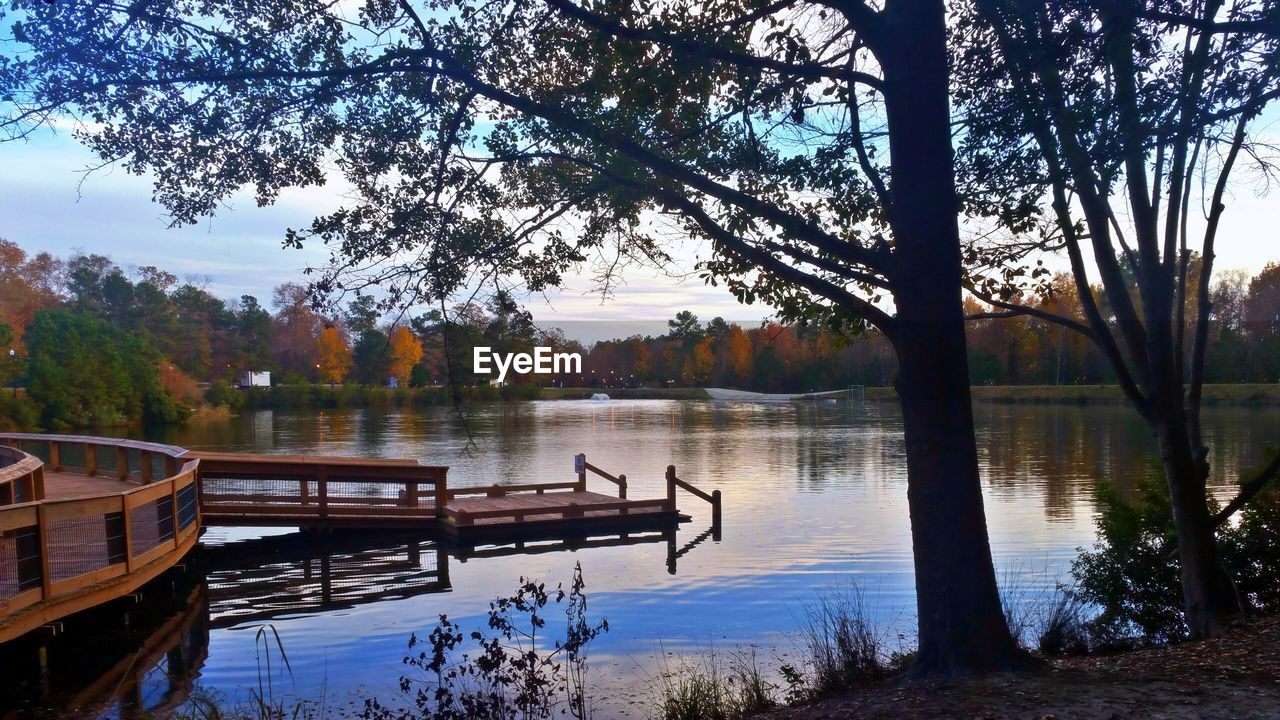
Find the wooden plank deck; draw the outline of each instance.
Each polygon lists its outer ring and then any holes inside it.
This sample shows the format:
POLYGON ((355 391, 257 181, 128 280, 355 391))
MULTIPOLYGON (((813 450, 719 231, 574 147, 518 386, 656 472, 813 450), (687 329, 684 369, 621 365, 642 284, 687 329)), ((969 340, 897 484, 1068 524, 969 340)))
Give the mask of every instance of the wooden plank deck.
POLYGON ((621 501, 616 497, 588 491, 572 491, 568 492, 529 493, 511 494, 500 497, 459 497, 451 499, 447 507, 449 511, 477 516, 473 524, 479 526, 503 524, 518 516, 529 522, 550 517, 560 518, 569 504, 575 504, 581 509, 583 517, 616 517, 622 514, 640 514, 669 512, 663 508, 643 506, 631 508, 624 513, 615 506, 621 501), (509 517, 485 516, 480 514, 496 511, 511 511, 509 517), (610 506, 606 509, 592 509, 594 506, 610 506))
POLYGON ((139 487, 137 483, 122 481, 112 477, 94 476, 64 472, 46 472, 44 476, 45 480, 45 500, 67 499, 117 493, 139 487))
POLYGON ((443 511, 442 529, 453 538, 464 540, 507 538, 544 533, 551 530, 579 530, 604 527, 620 530, 662 529, 689 520, 664 499, 650 500, 629 500, 590 491, 575 490, 551 492, 516 492, 495 496, 472 496, 452 497, 443 511))

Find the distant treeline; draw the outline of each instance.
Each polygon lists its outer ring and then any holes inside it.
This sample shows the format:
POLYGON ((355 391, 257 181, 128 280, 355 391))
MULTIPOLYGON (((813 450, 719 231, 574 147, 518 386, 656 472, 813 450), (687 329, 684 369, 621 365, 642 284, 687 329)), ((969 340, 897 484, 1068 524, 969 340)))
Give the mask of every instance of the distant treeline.
MULTIPOLYGON (((31 257, 15 244, 0 239, 0 377, 12 390, 0 397, 0 417, 10 425, 64 428, 139 422, 180 422, 200 403, 242 407, 305 407, 436 404, 448 402, 538 397, 538 386, 645 389, 720 386, 767 392, 791 392, 892 384, 896 373, 893 350, 882 335, 767 322, 747 327, 716 318, 704 323, 687 310, 676 314, 663 335, 625 338, 584 346, 555 329, 543 329, 510 297, 500 293, 485 305, 470 303, 387 320, 373 296, 358 296, 328 315, 314 310, 304 286, 288 282, 275 288, 268 310, 253 295, 227 301, 211 295, 199 279, 184 280, 151 265, 124 270, 105 256, 78 254, 64 260, 42 253, 31 257), (491 376, 472 373, 472 347, 484 345, 500 353, 525 352, 538 345, 583 355, 581 374, 513 376, 505 389, 488 387, 491 376), (240 371, 271 370, 275 387, 249 393, 232 387, 240 371)), ((970 299, 969 361, 975 385, 1099 385, 1112 381, 1108 365, 1085 337, 1030 317, 982 318, 992 310, 970 299)), ((1206 378, 1209 383, 1265 383, 1280 380, 1280 265, 1272 263, 1254 278, 1241 271, 1223 271, 1213 289, 1211 315, 1215 323, 1206 378)), ((1059 315, 1080 317, 1073 289, 1064 275, 1039 305, 1059 315)))

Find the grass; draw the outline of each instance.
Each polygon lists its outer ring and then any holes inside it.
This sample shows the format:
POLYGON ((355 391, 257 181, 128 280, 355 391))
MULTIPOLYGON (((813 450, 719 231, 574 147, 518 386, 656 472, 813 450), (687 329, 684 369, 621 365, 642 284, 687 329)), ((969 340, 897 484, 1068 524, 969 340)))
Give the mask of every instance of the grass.
MULTIPOLYGON (((972 397, 977 402, 1012 404, 1122 405, 1128 402, 1118 386, 1110 385, 1012 386, 972 386, 972 397)), ((1216 384, 1205 386, 1203 392, 1203 405, 1209 407, 1259 407, 1280 406, 1280 384, 1216 384)), ((867 399, 872 399, 872 388, 868 388, 867 399)))
POLYGON ((884 634, 878 627, 859 585, 852 581, 846 585, 830 588, 821 592, 816 600, 806 605, 801 613, 799 630, 807 664, 807 684, 812 696, 821 697, 868 684, 887 677, 891 672, 884 634))
POLYGON ((1048 570, 1030 571, 1019 565, 1006 565, 1000 574, 998 585, 1001 603, 1011 635, 1024 649, 1052 656, 1086 653, 1090 647, 1086 618, 1087 609, 1072 589, 1059 584, 1049 593, 1043 589, 1048 580, 1048 570))
POLYGON ((730 720, 777 707, 781 704, 781 688, 769 680, 759 664, 754 650, 739 650, 726 659, 712 652, 694 659, 680 658, 674 668, 665 659, 656 683, 658 695, 654 702, 654 716, 656 720, 730 720))

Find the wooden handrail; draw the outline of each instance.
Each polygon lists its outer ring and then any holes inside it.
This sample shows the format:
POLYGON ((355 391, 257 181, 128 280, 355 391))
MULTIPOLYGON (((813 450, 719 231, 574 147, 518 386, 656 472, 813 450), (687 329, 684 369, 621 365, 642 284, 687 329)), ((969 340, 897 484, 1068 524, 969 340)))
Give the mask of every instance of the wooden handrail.
POLYGON ((421 465, 415 460, 378 460, 364 465, 358 458, 281 456, 194 452, 187 455, 201 458, 200 495, 202 505, 209 516, 250 518, 269 508, 270 515, 323 518, 369 514, 433 517, 448 500, 447 467, 421 465), (354 483, 401 488, 393 497, 381 494, 359 495, 344 492, 343 483, 354 483), (236 481, 269 481, 265 487, 236 481))
POLYGON ((615 476, 599 468, 586 461, 586 455, 580 453, 575 459, 581 469, 578 473, 578 482, 579 490, 586 491, 586 473, 589 471, 617 485, 619 489, 619 499, 627 499, 627 479, 625 474, 620 474, 615 476))
POLYGON ((713 527, 719 528, 721 521, 722 494, 719 488, 708 493, 677 477, 675 465, 668 465, 666 470, 667 492, 667 500, 673 510, 676 505, 675 497, 677 488, 682 489, 699 498, 709 502, 712 506, 712 521, 713 527))

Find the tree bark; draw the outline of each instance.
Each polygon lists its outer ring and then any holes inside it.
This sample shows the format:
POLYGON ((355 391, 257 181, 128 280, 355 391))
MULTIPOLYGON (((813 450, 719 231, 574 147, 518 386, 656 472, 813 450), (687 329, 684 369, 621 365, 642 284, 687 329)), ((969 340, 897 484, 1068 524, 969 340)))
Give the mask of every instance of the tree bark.
POLYGON ((949 109, 944 5, 941 0, 892 0, 886 4, 881 52, 890 146, 895 269, 890 273, 898 319, 893 338, 899 361, 897 388, 903 411, 918 614, 919 652, 911 676, 950 676, 1023 667, 1031 662, 1011 637, 999 599, 983 507, 970 395, 961 288, 961 260, 949 109))
POLYGON ((1239 611, 1240 606, 1232 583, 1220 561, 1215 532, 1216 525, 1206 503, 1207 464, 1195 456, 1183 424, 1175 411, 1159 418, 1158 437, 1177 538, 1185 618, 1192 637, 1207 638, 1221 635, 1229 622, 1239 611))

